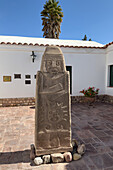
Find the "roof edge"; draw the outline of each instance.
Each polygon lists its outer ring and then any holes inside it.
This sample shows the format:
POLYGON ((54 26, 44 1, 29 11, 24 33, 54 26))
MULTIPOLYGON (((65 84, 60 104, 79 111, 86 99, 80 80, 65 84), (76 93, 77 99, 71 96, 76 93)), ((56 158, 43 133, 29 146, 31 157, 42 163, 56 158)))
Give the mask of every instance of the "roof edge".
MULTIPOLYGON (((39 38, 38 39, 39 39, 39 42, 32 40, 34 41, 30 41, 33 39, 37 38, 38 37, 28 37, 14 36, 6 36, 0 35, 0 37, 5 37, 5 39, 0 38, 2 39, 1 40, 0 45, 19 45, 26 46, 24 45, 29 46, 42 46, 47 47, 45 46, 55 45, 56 44, 56 45, 56 46, 60 47, 69 48, 86 48, 101 49, 105 49, 109 46, 113 44, 113 41, 109 43, 104 45, 99 43, 96 45, 92 43, 91 44, 85 43, 83 44, 78 42, 74 44, 72 43, 59 43, 57 44, 55 43, 54 45, 54 42, 53 41, 52 45, 50 40, 52 39, 49 40, 50 42, 50 43, 46 41, 44 41, 40 42, 40 40, 41 39, 43 38, 39 38), (31 40, 29 40, 29 41, 26 39, 25 40, 24 42, 21 38, 31 38, 31 40), (15 40, 16 37, 19 37, 18 41, 15 40), (10 41, 10 37, 13 37, 12 41, 11 39, 10 41), (25 42, 26 41, 28 42, 25 42), (99 44, 101 45, 98 45, 99 44)), ((59 38, 58 40, 60 40, 59 38)))
POLYGON ((109 43, 103 46, 106 48, 111 45, 113 44, 113 41, 109 43))
MULTIPOLYGON (((42 46, 46 47, 47 46, 51 46, 49 44, 45 44, 44 46, 44 44, 40 44, 36 43, 35 44, 29 43, 20 43, 12 42, 14 43, 9 42, 5 43, 7 42, 1 42, 0 45, 19 45, 26 46, 24 45, 31 46, 42 46)), ((106 45, 102 47, 88 46, 76 46, 62 45, 55 45, 59 47, 70 48, 91 48, 100 49, 104 49, 108 46, 106 45)))

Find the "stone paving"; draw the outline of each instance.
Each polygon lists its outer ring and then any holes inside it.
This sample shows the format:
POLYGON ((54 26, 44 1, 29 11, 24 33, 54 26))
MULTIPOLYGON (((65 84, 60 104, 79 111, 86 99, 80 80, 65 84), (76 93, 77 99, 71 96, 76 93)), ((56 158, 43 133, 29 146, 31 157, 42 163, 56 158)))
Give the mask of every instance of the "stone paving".
POLYGON ((69 163, 50 164, 46 165, 34 166, 30 161, 29 156, 30 148, 30 144, 34 143, 34 118, 35 108, 26 106, 18 107, 8 107, 0 108, 0 170, 15 170, 22 169, 30 170, 34 169, 41 170, 113 170, 113 105, 106 104, 100 103, 96 103, 92 106, 88 106, 87 104, 72 104, 72 138, 75 139, 81 143, 85 143, 87 149, 85 155, 80 160, 69 163))

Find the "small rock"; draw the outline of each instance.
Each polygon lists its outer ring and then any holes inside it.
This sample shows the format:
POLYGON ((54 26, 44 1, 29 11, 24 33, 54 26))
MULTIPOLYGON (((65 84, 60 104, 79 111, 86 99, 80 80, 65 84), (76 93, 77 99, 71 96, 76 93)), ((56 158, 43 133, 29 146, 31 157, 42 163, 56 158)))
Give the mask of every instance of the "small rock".
POLYGON ((81 155, 76 153, 74 153, 73 156, 73 160, 79 160, 81 157, 81 155))
POLYGON ((34 159, 34 163, 37 165, 39 165, 43 163, 43 161, 41 157, 37 157, 34 159))
POLYGON ((84 154, 86 149, 84 144, 82 144, 78 146, 77 151, 79 154, 83 155, 84 154))
POLYGON ((36 155, 35 148, 34 144, 31 144, 30 147, 31 147, 30 154, 30 159, 33 160, 34 160, 36 155))
POLYGON ((55 163, 63 162, 64 160, 64 155, 60 153, 54 153, 56 154, 51 154, 52 162, 55 163))
POLYGON ((72 154, 69 152, 65 152, 64 155, 65 161, 68 162, 72 161, 72 154))
POLYGON ((50 155, 45 155, 42 157, 44 164, 50 163, 50 155))

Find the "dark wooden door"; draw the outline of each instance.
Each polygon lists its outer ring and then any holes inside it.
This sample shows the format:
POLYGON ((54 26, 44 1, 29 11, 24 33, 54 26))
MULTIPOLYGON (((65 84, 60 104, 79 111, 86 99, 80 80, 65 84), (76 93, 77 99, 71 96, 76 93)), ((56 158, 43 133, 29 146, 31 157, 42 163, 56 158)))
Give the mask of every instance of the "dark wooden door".
POLYGON ((72 66, 66 66, 66 70, 69 71, 70 75, 70 94, 72 94, 72 66))
POLYGON ((110 68, 110 86, 113 87, 113 65, 111 65, 110 68))

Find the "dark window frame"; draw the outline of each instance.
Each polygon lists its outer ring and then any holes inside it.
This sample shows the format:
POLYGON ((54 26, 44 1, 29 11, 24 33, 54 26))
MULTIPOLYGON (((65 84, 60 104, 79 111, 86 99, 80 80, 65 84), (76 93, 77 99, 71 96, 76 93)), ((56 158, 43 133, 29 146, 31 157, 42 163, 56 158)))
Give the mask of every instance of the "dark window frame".
POLYGON ((25 79, 31 79, 31 75, 25 75, 25 79))
POLYGON ((36 75, 34 75, 34 79, 36 79, 36 75))
POLYGON ((25 84, 28 85, 32 84, 31 83, 31 80, 25 80, 25 84))
POLYGON ((21 79, 21 74, 14 74, 14 79, 21 79))

